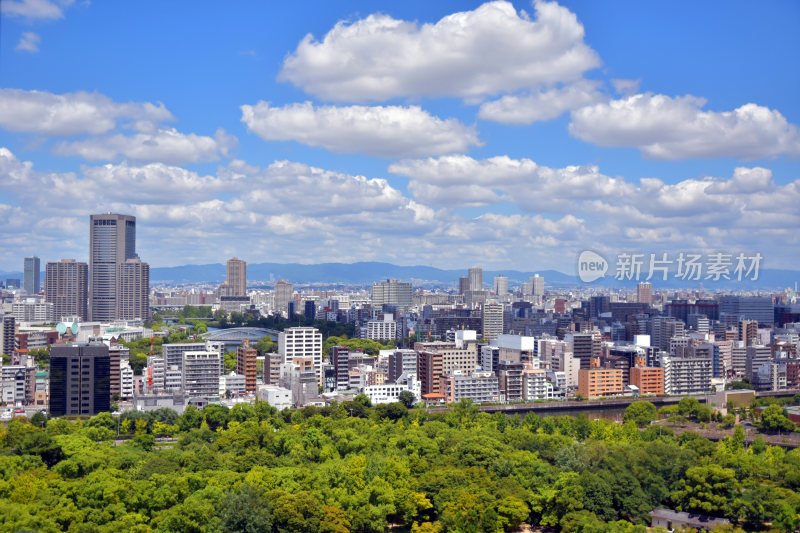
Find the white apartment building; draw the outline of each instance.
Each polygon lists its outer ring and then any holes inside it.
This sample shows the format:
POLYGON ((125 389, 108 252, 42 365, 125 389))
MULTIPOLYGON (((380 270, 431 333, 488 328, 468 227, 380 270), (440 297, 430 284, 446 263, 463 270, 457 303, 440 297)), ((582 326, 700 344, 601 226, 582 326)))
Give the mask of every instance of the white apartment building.
POLYGON ((196 397, 215 398, 219 396, 220 363, 218 352, 196 351, 184 352, 183 369, 183 375, 182 388, 188 397, 196 397))
POLYGON ((366 385, 363 392, 370 400, 374 404, 379 404, 394 403, 399 401, 399 394, 404 391, 410 391, 418 402, 421 397, 421 383, 412 375, 408 375, 404 374, 398 378, 396 383, 386 383, 378 385, 366 385))
POLYGON ((283 363, 293 363, 295 358, 301 357, 306 358, 312 358, 315 373, 316 373, 318 384, 322 384, 322 335, 320 331, 312 327, 293 327, 287 329, 280 333, 279 338, 279 352, 282 357, 283 363))
POLYGON ((392 314, 388 313, 383 315, 383 320, 371 320, 367 322, 365 339, 382 340, 395 339, 397 336, 397 324, 392 314))

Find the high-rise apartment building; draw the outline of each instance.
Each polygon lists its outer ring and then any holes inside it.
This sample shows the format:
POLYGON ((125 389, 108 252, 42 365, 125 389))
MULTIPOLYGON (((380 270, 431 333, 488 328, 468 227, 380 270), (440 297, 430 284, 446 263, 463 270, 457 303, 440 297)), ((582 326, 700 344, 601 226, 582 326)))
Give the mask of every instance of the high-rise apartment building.
POLYGON ((390 305, 400 307, 410 307, 412 304, 412 294, 413 290, 411 282, 400 282, 396 279, 388 279, 384 282, 379 282, 373 283, 372 290, 372 307, 380 310, 383 305, 390 305))
POLYGON ((108 213, 90 216, 89 307, 90 319, 96 321, 114 321, 117 317, 117 288, 119 265, 129 259, 136 258, 135 246, 136 226, 135 217, 126 215, 108 213))
POLYGON ((40 260, 38 256, 24 257, 23 288, 30 295, 34 295, 38 293, 40 288, 40 260))
POLYGON ((2 326, 0 336, 1 343, 0 344, 1 354, 10 356, 13 354, 15 347, 16 321, 14 316, 10 315, 6 315, 2 317, 2 326))
POLYGON ((292 327, 284 330, 279 336, 279 352, 283 358, 283 363, 294 363, 296 358, 303 358, 307 357, 312 359, 314 369, 319 384, 322 384, 322 335, 320 331, 312 327, 292 327))
POLYGON ((237 374, 245 376, 245 391, 249 393, 256 393, 257 369, 257 349, 251 348, 247 339, 245 339, 237 349, 237 374))
POLYGON ((88 267, 87 263, 77 261, 73 259, 63 259, 58 262, 48 262, 46 266, 45 289, 45 301, 54 304, 54 320, 61 320, 65 317, 78 317, 84 321, 88 320, 88 267))
POLYGON ((281 280, 275 283, 274 291, 275 307, 275 311, 284 316, 291 318, 289 315, 289 304, 292 300, 293 290, 293 285, 285 280, 281 280))
POLYGON ((473 267, 468 270, 469 290, 474 291, 479 291, 483 290, 483 272, 482 268, 478 267, 473 267))
POLYGON ((226 279, 226 283, 229 287, 231 292, 228 296, 246 296, 247 273, 246 272, 246 261, 233 257, 227 261, 226 271, 227 275, 226 279))
POLYGON ((188 351, 183 354, 182 388, 189 397, 215 398, 219 397, 219 386, 221 361, 219 353, 215 351, 188 351))
POLYGON ((109 347, 102 343, 91 343, 87 345, 52 345, 50 357, 50 398, 49 412, 50 416, 81 415, 95 415, 100 412, 110 411, 110 366, 109 347))
POLYGON ((128 259, 118 265, 116 296, 116 318, 123 320, 133 320, 137 319, 146 320, 150 319, 149 294, 149 265, 138 258, 128 259))
POLYGON ((643 303, 649 305, 652 303, 652 284, 648 282, 640 282, 637 286, 637 303, 643 303))
POLYGON ((504 311, 503 304, 495 300, 486 302, 482 305, 482 334, 485 339, 493 340, 503 333, 503 317, 504 311))
POLYGON ((349 383, 349 348, 345 346, 332 346, 330 354, 330 362, 334 367, 336 390, 347 390, 350 388, 349 383))

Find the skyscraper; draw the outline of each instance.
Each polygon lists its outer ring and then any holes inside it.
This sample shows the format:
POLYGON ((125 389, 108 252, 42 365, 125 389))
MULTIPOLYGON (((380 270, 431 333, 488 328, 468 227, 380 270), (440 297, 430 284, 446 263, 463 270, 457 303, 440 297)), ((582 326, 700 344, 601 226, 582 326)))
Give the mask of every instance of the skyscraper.
POLYGON ((544 278, 536 274, 530 278, 531 288, 531 293, 533 300, 537 303, 541 303, 544 295, 544 278))
POLYGON ((227 261, 227 269, 226 267, 227 277, 226 282, 230 289, 230 296, 246 296, 247 273, 246 272, 246 261, 233 257, 227 261))
POLYGON ((498 335, 503 334, 503 304, 495 300, 485 302, 482 307, 482 333, 484 338, 491 340, 496 339, 498 335))
POLYGON ((24 258, 24 273, 23 289, 30 295, 38 294, 40 287, 40 259, 36 256, 24 258))
POLYGON ((285 316, 289 317, 289 303, 292 299, 293 285, 285 280, 281 280, 275 283, 274 293, 275 303, 275 311, 285 316))
POLYGON ((94 415, 103 411, 110 411, 110 363, 109 348, 100 342, 86 345, 53 345, 51 349, 50 362, 50 391, 49 410, 51 416, 78 415, 94 415))
POLYGON ((135 247, 136 225, 135 217, 126 215, 108 213, 90 216, 89 303, 89 311, 90 319, 96 321, 112 321, 116 319, 117 308, 117 281, 119 265, 127 260, 136 258, 135 247))
POLYGON ((83 320, 88 320, 88 264, 72 259, 63 259, 58 262, 47 262, 46 267, 45 290, 45 301, 54 304, 54 318, 60 321, 63 317, 76 316, 83 320))
POLYGON ((138 258, 126 259, 126 261, 118 265, 116 300, 116 318, 123 320, 150 319, 149 296, 149 265, 138 258))
POLYGON ((505 296, 508 292, 508 278, 501 274, 494 278, 494 293, 500 297, 505 296))
POLYGON ((478 267, 473 267, 468 270, 469 290, 474 291, 479 291, 483 290, 483 272, 482 268, 478 267))

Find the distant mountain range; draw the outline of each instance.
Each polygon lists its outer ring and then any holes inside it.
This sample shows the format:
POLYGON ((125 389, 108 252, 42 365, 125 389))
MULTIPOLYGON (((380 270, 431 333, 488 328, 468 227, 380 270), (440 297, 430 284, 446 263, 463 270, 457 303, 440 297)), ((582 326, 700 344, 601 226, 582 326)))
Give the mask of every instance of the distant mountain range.
MULTIPOLYGON (((301 264, 295 263, 251 263, 247 265, 247 276, 250 283, 262 281, 264 285, 272 285, 276 280, 285 279, 294 283, 364 285, 391 278, 414 282, 418 286, 455 286, 460 276, 467 275, 467 269, 447 270, 426 266, 402 266, 380 262, 358 262, 349 264, 343 263, 301 264)), ((651 280, 655 289, 664 288, 697 288, 701 286, 708 290, 719 289, 731 290, 782 289, 800 284, 800 271, 773 269, 762 269, 757 280, 730 281, 724 280, 717 282, 706 280, 692 282, 673 278, 663 281, 659 278, 651 280)), ((576 275, 570 275, 554 270, 526 271, 509 270, 484 270, 484 282, 490 286, 495 275, 504 274, 512 286, 528 280, 535 274, 542 276, 547 286, 556 287, 598 286, 619 288, 636 286, 637 280, 620 281, 613 278, 613 274, 590 284, 581 283, 576 275)), ((221 283, 226 278, 226 267, 222 264, 207 264, 170 267, 155 267, 150 270, 151 283, 221 283)), ((22 272, 0 272, 0 279, 22 278, 22 272)))

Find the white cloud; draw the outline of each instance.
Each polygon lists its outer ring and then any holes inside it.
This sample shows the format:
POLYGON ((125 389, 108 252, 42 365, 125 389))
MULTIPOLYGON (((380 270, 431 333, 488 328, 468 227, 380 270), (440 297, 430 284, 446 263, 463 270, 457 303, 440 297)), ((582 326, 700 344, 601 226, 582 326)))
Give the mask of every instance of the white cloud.
POLYGON ((313 146, 318 146, 334 152, 361 153, 383 157, 401 157, 442 154, 465 151, 471 146, 480 144, 475 129, 467 126, 454 119, 443 120, 431 115, 417 106, 344 106, 314 106, 309 102, 272 108, 267 102, 260 102, 254 106, 242 105, 242 120, 249 129, 266 141, 279 141, 292 140, 313 146))
POLYGON ((121 156, 134 161, 156 161, 168 164, 180 164, 215 161, 222 156, 227 156, 230 149, 236 146, 238 140, 220 128, 213 137, 182 133, 174 129, 160 129, 152 133, 141 133, 129 136, 118 134, 91 138, 80 141, 58 143, 53 150, 60 155, 76 155, 88 160, 98 160, 111 161, 121 156))
POLYGON ((780 112, 750 102, 732 111, 721 112, 703 111, 704 99, 691 96, 673 98, 647 93, 605 103, 600 103, 573 111, 570 132, 577 138, 603 146, 635 146, 649 158, 679 160, 693 158, 729 157, 746 160, 774 157, 784 154, 794 156, 800 155, 800 131, 796 125, 790 124, 780 112))
POLYGON ((39 47, 40 39, 39 35, 33 32, 23 32, 17 45, 15 49, 19 51, 25 51, 35 53, 39 51, 39 47))
MULTIPOLYGON (((800 203, 800 180, 781 186, 774 182, 771 171, 761 167, 735 169, 731 178, 690 178, 669 185, 656 178, 645 178, 638 183, 602 174, 598 167, 590 165, 552 168, 539 165, 528 159, 512 159, 505 156, 476 160, 467 156, 448 156, 437 158, 400 161, 389 166, 390 173, 411 177, 408 188, 416 201, 446 207, 476 207, 508 202, 527 212, 559 214, 563 218, 556 225, 561 227, 570 216, 585 222, 581 236, 574 239, 585 247, 598 244, 614 249, 651 249, 654 241, 675 247, 690 246, 706 249, 738 249, 749 246, 754 250, 771 249, 776 255, 788 245, 799 241, 787 228, 796 228, 800 223, 797 207, 800 203)), ((452 234, 469 233, 478 229, 462 228, 452 234)), ((552 233, 555 229, 544 224, 542 228, 552 233)), ((481 220, 489 220, 490 211, 481 220)))
POLYGON ((535 17, 532 21, 524 12, 518 12, 509 1, 487 2, 474 10, 454 13, 433 24, 423 24, 395 19, 387 15, 375 14, 351 23, 340 21, 319 41, 309 34, 299 44, 296 50, 286 58, 279 79, 289 81, 311 94, 330 101, 380 101, 400 97, 437 96, 456 96, 472 100, 528 88, 578 81, 584 72, 600 65, 598 55, 584 43, 584 29, 573 12, 553 2, 534 1, 535 17))
POLYGON ((36 133, 51 136, 61 136, 66 137, 84 134, 102 134, 116 127, 119 121, 136 121, 141 125, 173 120, 171 113, 160 103, 118 103, 101 94, 81 92, 58 94, 42 91, 29 91, 17 89, 0 89, 0 127, 13 132, 36 133))
POLYGON ((63 18, 63 9, 73 4, 73 0, 60 0, 56 1, 48 0, 3 0, 0 3, 0 11, 8 15, 23 17, 29 20, 43 19, 52 20, 63 18))
POLYGON ((628 97, 633 95, 638 92, 641 80, 637 79, 612 79, 611 82, 616 92, 621 95, 628 97))
POLYGON ((482 119, 507 124, 526 125, 555 118, 567 111, 597 102, 605 98, 598 90, 599 82, 583 80, 561 88, 544 89, 534 91, 519 95, 506 95, 497 100, 481 104, 478 116, 482 119))
POLYGON ((528 159, 515 160, 504 156, 483 160, 459 156, 399 162, 394 170, 414 175, 413 199, 385 180, 340 173, 290 161, 276 161, 264 169, 237 159, 220 168, 215 175, 205 175, 161 163, 138 165, 127 163, 82 167, 78 173, 43 173, 4 148, 0 148, 0 178, 4 195, 0 210, 0 264, 14 269, 24 255, 47 252, 46 261, 69 256, 85 260, 87 247, 85 230, 89 213, 109 211, 129 213, 138 217, 137 251, 154 266, 217 262, 234 254, 251 261, 304 262, 379 260, 398 263, 461 266, 474 263, 477 256, 488 267, 515 263, 569 269, 580 250, 590 247, 599 251, 638 250, 644 253, 686 250, 760 251, 773 267, 797 262, 800 238, 795 230, 800 224, 800 181, 778 185, 767 168, 737 168, 729 178, 689 178, 670 185, 654 177, 635 182, 603 175, 596 166, 543 167, 528 159), (427 187, 452 201, 439 208, 415 187, 427 187), (464 199, 490 205, 472 208, 468 217, 451 209, 464 199), (513 203, 520 212, 495 212, 495 202, 513 203), (481 192, 470 197, 469 189, 481 192))

